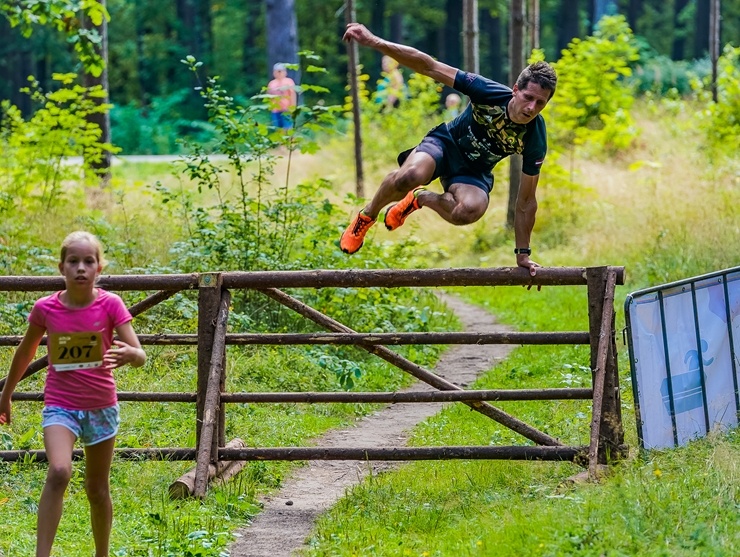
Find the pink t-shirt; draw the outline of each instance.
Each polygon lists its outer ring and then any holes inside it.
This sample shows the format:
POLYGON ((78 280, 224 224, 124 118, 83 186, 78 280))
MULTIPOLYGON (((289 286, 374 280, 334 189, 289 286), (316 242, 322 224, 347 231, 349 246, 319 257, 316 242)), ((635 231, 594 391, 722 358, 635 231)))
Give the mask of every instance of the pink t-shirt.
MULTIPOLYGON (((132 320, 132 316, 119 296, 98 288, 98 295, 94 302, 85 308, 70 308, 64 305, 59 298, 61 291, 37 300, 28 318, 30 323, 46 329, 47 335, 71 333, 100 333, 102 337, 102 353, 104 354, 111 346, 115 328, 132 320)), ((95 410, 112 406, 117 403, 116 386, 112 371, 106 369, 101 366, 84 369, 58 370, 50 363, 44 390, 45 406, 56 406, 71 410, 95 410)))
POLYGON ((293 92, 295 88, 295 83, 290 77, 283 77, 285 78, 272 79, 268 84, 267 90, 268 94, 275 95, 278 97, 271 99, 272 111, 275 112, 285 112, 292 108, 294 104, 293 99, 293 92))

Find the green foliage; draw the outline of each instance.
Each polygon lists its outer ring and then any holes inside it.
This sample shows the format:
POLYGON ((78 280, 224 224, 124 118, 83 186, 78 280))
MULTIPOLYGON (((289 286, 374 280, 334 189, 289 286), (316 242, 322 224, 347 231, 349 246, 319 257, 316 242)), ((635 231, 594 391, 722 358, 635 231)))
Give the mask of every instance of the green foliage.
MULTIPOLYGON (((630 111, 633 101, 633 90, 625 79, 633 73, 629 65, 638 59, 638 51, 631 31, 622 16, 608 16, 601 20, 594 35, 583 40, 576 38, 571 42, 558 61, 553 64, 558 76, 557 91, 546 112, 550 142, 556 149, 565 150, 580 147, 591 152, 604 151, 614 153, 630 146, 637 133, 630 111)), ((534 59, 542 59, 542 53, 536 54, 534 59)))
MULTIPOLYGON (((188 239, 173 247, 175 267, 204 270, 216 268, 249 270, 290 268, 295 265, 290 251, 308 247, 304 243, 315 237, 302 226, 324 226, 334 210, 330 203, 320 203, 321 190, 327 187, 327 183, 303 184, 292 190, 287 176, 285 185, 274 194, 270 182, 274 172, 278 148, 286 149, 290 155, 295 151, 314 152, 317 148, 315 137, 318 132, 331 130, 337 108, 318 103, 312 106, 297 106, 292 115, 294 126, 287 131, 273 129, 262 116, 269 110, 269 95, 258 95, 255 99, 262 102, 244 108, 219 83, 218 78, 208 78, 206 87, 199 87, 210 122, 216 132, 216 140, 209 146, 184 142, 192 152, 183 159, 184 173, 197 184, 199 192, 211 190, 217 194, 218 202, 214 208, 193 207, 188 200, 161 186, 156 187, 166 201, 181 199, 186 216, 188 239), (224 190, 226 182, 236 184, 237 190, 236 199, 229 199, 224 190), (214 160, 213 154, 226 155, 226 165, 214 160)), ((184 62, 196 75, 201 64, 189 56, 184 62)), ((304 84, 303 90, 322 93, 323 89, 304 84)), ((314 65, 308 64, 306 73, 320 71, 314 65)), ((315 57, 306 52, 304 58, 310 61, 315 57)))
POLYGON ((640 51, 640 59, 628 81, 638 94, 649 94, 657 96, 684 97, 689 96, 692 92, 692 82, 699 75, 702 79, 711 73, 710 61, 706 58, 692 61, 673 61, 668 56, 657 55, 652 51, 644 49, 640 51))
POLYGON ((706 104, 706 108, 701 115, 701 128, 705 135, 708 151, 737 157, 738 136, 740 138, 740 47, 734 47, 728 44, 725 48, 717 63, 717 102, 712 102, 711 76, 707 76, 702 80, 694 80, 694 86, 700 97, 700 101, 706 104))
MULTIPOLYGON (((370 164, 387 164, 389 158, 394 159, 399 152, 411 148, 418 142, 425 131, 441 120, 439 114, 440 87, 433 79, 414 73, 407 81, 407 92, 396 108, 389 107, 382 102, 382 93, 368 89, 369 76, 365 74, 360 75, 358 81, 362 132, 365 138, 372 138, 363 141, 363 158, 370 164)), ((347 114, 348 119, 352 120, 352 98, 347 96, 344 109, 347 114)))
POLYGON ((572 175, 567 172, 564 167, 554 161, 548 162, 546 171, 542 173, 540 184, 538 188, 538 203, 537 220, 535 224, 535 232, 537 245, 543 248, 555 248, 567 245, 574 236, 588 214, 589 206, 595 198, 594 192, 589 186, 585 186, 577 182, 572 175))
POLYGON ((104 153, 118 151, 111 145, 100 142, 101 131, 98 125, 87 120, 89 116, 109 110, 109 105, 96 103, 96 99, 104 97, 105 93, 99 86, 87 88, 75 83, 76 76, 72 74, 56 74, 54 78, 61 88, 46 93, 40 90, 38 82, 30 77, 30 86, 25 90, 40 107, 28 121, 24 120, 18 109, 5 100, 2 104, 3 119, 0 125, 0 143, 3 147, 0 159, 0 212, 6 229, 14 221, 13 217, 25 212, 48 211, 58 207, 67 199, 80 191, 64 187, 66 181, 82 181, 79 166, 65 164, 66 157, 83 157, 82 170, 87 175, 91 164, 100 161, 104 153))
POLYGON ((109 21, 110 17, 104 5, 96 0, 3 0, 0 4, 0 11, 14 28, 18 26, 25 37, 30 37, 35 25, 50 26, 66 35, 68 42, 72 44, 86 72, 96 77, 101 75, 105 62, 98 53, 102 38, 95 29, 80 28, 79 19, 82 15, 87 18, 96 26, 100 26, 104 20, 109 21))
MULTIPOLYGON (((612 475, 597 483, 578 484, 562 481, 580 470, 571 464, 491 461, 464 461, 408 464, 395 473, 376 476, 356 487, 319 521, 309 545, 308 555, 369 556, 424 555, 507 556, 538 555, 550 557, 608 555, 734 555, 740 545, 736 526, 740 437, 736 431, 703 439, 674 451, 656 451, 616 464, 612 475)), ((493 297, 487 288, 461 288, 458 293, 489 308, 502 322, 515 322, 523 330, 584 330, 588 320, 583 287, 561 287, 535 292, 517 288, 499 288, 493 297)), ((507 359, 470 388, 512 388, 579 387, 591 385, 588 347, 520 347, 507 359)), ((451 406, 415 429, 412 444, 419 446, 471 444, 509 445, 522 443, 521 437, 460 405, 451 406)), ((590 410, 588 403, 572 401, 499 404, 505 410, 570 444, 588 442, 590 410)), ((621 391, 629 398, 628 384, 621 391)))
POLYGON ((112 106, 111 113, 112 142, 120 149, 122 154, 179 154, 183 153, 182 138, 188 138, 189 142, 206 145, 214 140, 214 129, 208 122, 187 117, 187 102, 193 91, 182 89, 166 96, 153 98, 145 108, 131 102, 123 106, 112 106))

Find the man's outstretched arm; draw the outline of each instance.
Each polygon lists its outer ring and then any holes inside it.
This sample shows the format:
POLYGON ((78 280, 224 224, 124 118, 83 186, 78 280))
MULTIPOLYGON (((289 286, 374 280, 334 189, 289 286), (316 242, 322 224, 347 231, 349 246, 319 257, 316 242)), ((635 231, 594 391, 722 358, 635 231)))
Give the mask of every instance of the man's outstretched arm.
MULTIPOLYGON (((522 173, 520 183, 515 209, 515 218, 514 222, 515 240, 516 248, 530 248, 530 244, 531 234, 534 226, 537 209, 536 191, 539 175, 532 176, 522 173)), ((518 266, 524 267, 529 269, 531 275, 534 276, 539 265, 530 259, 529 255, 525 254, 518 254, 516 257, 518 266)))
POLYGON ((349 23, 343 37, 344 42, 354 40, 359 44, 372 48, 395 59, 402 65, 416 72, 431 78, 452 88, 458 69, 438 61, 427 54, 414 48, 385 40, 375 35, 360 23, 349 23))

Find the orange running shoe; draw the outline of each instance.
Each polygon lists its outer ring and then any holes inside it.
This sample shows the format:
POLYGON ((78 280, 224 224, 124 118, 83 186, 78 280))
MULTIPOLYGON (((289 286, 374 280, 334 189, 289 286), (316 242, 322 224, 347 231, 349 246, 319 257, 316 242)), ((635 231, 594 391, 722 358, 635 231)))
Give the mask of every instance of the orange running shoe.
POLYGON ((418 202, 418 195, 421 191, 425 191, 426 187, 420 186, 409 192, 400 202, 391 206, 386 212, 384 222, 387 229, 391 231, 396 229, 402 226, 406 218, 413 212, 421 208, 418 202))
POLYGON ((348 254, 352 254, 358 251, 362 246, 364 242, 364 237, 369 229, 376 221, 370 217, 364 214, 361 210, 352 222, 344 232, 340 239, 340 247, 343 252, 348 254))

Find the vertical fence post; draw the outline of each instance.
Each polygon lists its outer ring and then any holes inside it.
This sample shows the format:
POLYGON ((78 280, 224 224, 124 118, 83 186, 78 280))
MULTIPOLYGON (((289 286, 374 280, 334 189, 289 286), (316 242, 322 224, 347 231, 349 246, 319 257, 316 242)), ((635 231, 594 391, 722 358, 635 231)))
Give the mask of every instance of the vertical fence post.
MULTIPOLYGON (((198 351, 196 431, 196 447, 200 447, 200 439, 205 407, 205 401, 215 334, 216 324, 221 297, 222 277, 220 273, 204 273, 199 275, 198 285, 199 289, 198 298, 198 351)), ((213 437, 219 439, 221 434, 219 433, 213 437)))
POLYGON ((223 405, 221 401, 221 393, 223 388, 226 336, 229 308, 231 298, 229 290, 223 290, 218 308, 212 353, 206 390, 204 400, 204 411, 199 444, 197 448, 194 495, 200 498, 204 497, 206 492, 210 466, 218 463, 218 441, 223 405))
MULTIPOLYGON (((604 386, 601 404, 601 416, 599 424, 598 463, 606 464, 609 459, 616 459, 621 456, 620 449, 624 441, 624 435, 621 414, 621 400, 619 388, 615 326, 615 313, 612 306, 608 330, 603 332, 609 335, 604 368, 604 386)), ((601 333, 602 320, 606 295, 606 286, 609 267, 586 268, 588 295, 590 344, 591 352, 591 369, 595 370, 597 366, 599 341, 601 333)), ((594 398, 598 397, 595 391, 594 398)))

